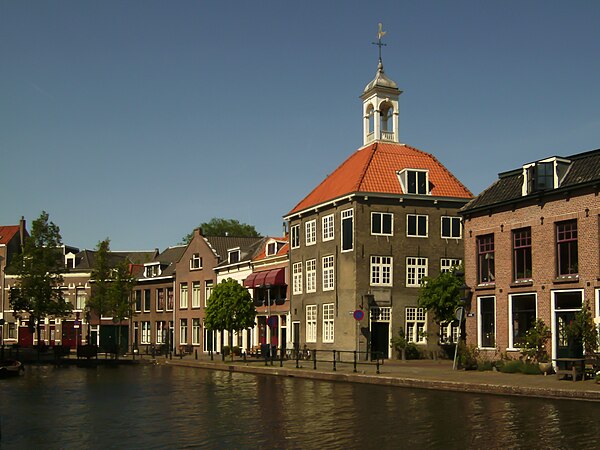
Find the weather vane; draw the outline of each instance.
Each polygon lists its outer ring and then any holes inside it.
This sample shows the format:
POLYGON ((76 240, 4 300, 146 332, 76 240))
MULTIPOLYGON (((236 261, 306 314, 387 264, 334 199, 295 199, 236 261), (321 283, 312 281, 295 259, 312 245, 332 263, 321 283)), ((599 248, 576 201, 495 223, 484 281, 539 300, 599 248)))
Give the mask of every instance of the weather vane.
POLYGON ((386 32, 382 30, 382 23, 378 23, 378 32, 377 36, 378 40, 377 42, 372 42, 373 45, 377 45, 379 48, 379 58, 380 62, 382 60, 382 56, 381 54, 382 50, 382 46, 387 46, 387 44, 383 43, 382 40, 383 36, 387 33, 386 32))

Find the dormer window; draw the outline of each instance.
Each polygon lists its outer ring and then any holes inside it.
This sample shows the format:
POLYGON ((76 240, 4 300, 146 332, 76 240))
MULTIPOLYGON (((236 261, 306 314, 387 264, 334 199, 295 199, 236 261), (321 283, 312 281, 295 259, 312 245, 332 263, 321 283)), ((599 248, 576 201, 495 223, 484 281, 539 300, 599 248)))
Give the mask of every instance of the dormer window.
POLYGON ((236 249, 232 249, 228 250, 228 262, 231 264, 238 263, 240 260, 240 249, 238 248, 236 249))
POLYGON ((277 243, 274 241, 267 243, 266 252, 266 256, 272 256, 276 254, 277 252, 277 243))
POLYGON ((406 169, 397 172, 402 189, 405 194, 430 195, 429 188, 428 171, 421 169, 406 169))
POLYGON ((528 167, 526 171, 527 179, 527 192, 530 193, 548 190, 554 188, 554 162, 538 162, 533 165, 528 167))
POLYGON ((191 258, 190 261, 190 270, 194 270, 201 269, 202 267, 202 258, 199 253, 194 253, 191 258))
POLYGON ((147 265, 145 267, 145 276, 146 278, 150 278, 155 277, 160 275, 160 266, 157 262, 157 264, 147 265))
POLYGON ((558 188, 560 184, 560 180, 565 176, 571 161, 555 157, 552 157, 529 164, 523 165, 523 178, 522 195, 529 195, 537 192, 541 192, 558 188))
POLYGON ((65 255, 65 267, 68 269, 74 269, 75 267, 75 263, 76 259, 74 254, 73 253, 69 253, 65 255))

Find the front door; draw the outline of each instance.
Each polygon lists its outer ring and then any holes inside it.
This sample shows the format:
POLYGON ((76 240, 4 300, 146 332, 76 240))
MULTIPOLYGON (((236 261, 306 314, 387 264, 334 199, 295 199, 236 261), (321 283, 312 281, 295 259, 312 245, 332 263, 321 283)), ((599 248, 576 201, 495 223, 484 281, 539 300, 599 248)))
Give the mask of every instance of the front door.
POLYGON ((388 354, 390 338, 389 335, 389 322, 372 322, 371 327, 371 350, 373 358, 383 358, 387 359, 389 356, 388 354))
POLYGON ((577 342, 569 334, 569 328, 572 322, 575 318, 576 312, 572 311, 556 311, 556 324, 557 330, 555 338, 556 352, 556 358, 581 358, 583 355, 583 346, 581 341, 577 342))
POLYGON ((33 347, 33 341, 34 331, 27 324, 24 326, 20 326, 18 329, 18 342, 21 347, 33 347))

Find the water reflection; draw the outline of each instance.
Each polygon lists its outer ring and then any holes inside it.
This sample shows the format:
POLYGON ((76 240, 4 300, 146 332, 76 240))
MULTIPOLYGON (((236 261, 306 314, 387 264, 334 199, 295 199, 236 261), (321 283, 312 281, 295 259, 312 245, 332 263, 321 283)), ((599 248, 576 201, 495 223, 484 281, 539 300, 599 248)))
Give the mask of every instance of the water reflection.
POLYGON ((1 448, 181 448, 185 447, 218 448, 448 448, 561 448, 597 447, 600 430, 595 416, 600 406, 594 403, 488 396, 352 384, 323 382, 293 378, 259 376, 173 367, 142 366, 92 369, 30 367, 21 379, 0 380, 0 418, 2 426, 1 448))

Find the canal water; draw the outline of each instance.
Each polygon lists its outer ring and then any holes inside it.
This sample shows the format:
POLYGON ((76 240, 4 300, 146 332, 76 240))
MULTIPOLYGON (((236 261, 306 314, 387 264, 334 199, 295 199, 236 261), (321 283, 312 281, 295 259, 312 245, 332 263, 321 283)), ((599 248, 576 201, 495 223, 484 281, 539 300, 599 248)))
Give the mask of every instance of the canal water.
POLYGON ((600 404, 595 403, 480 395, 318 381, 304 379, 244 374, 166 366, 134 366, 87 368, 28 367, 22 378, 0 380, 0 449, 28 449, 187 448, 445 448, 600 448, 600 404))

